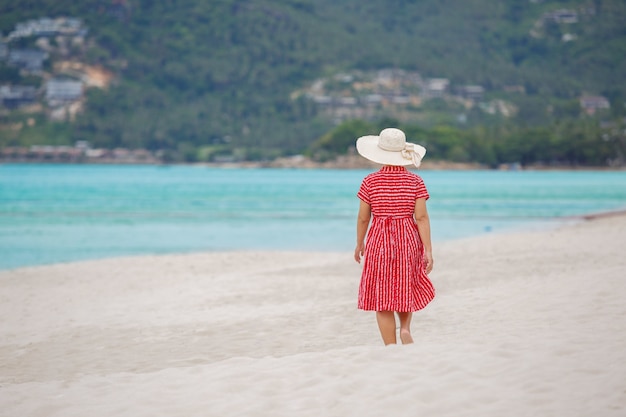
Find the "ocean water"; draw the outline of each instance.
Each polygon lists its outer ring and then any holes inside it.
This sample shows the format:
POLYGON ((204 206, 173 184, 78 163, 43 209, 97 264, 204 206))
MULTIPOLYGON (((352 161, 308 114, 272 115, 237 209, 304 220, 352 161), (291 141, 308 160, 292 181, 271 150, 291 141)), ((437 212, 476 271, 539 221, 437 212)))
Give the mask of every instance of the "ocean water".
MULTIPOLYGON (((131 166, 0 164, 0 269, 80 260, 140 254, 256 249, 261 250, 350 250, 354 247, 356 213, 358 208, 356 193, 363 177, 372 171, 354 170, 224 169, 190 166, 131 166)), ((626 171, 422 171, 422 176, 431 195, 428 205, 434 242, 482 234, 529 228, 550 227, 579 215, 626 208, 626 171)))

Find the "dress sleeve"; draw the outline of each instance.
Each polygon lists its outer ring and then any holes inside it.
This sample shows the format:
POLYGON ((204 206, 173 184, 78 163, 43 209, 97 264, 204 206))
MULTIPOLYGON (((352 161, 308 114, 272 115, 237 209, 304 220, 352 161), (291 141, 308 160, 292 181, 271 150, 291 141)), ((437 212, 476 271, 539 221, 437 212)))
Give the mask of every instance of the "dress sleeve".
POLYGON ((368 183, 367 179, 366 177, 363 181, 357 194, 357 197, 363 201, 368 204, 372 204, 370 199, 368 183))
POLYGON ((423 180, 420 178, 418 178, 417 185, 416 196, 416 200, 422 198, 426 199, 427 201, 429 198, 429 194, 427 190, 423 180))

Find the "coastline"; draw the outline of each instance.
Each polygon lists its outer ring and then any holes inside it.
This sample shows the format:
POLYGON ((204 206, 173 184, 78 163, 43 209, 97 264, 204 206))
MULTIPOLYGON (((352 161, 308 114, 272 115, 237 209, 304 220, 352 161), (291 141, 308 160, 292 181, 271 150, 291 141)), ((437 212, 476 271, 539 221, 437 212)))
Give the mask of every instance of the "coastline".
POLYGON ((551 230, 486 235, 442 243, 436 248, 433 278, 438 293, 434 302, 414 317, 414 345, 382 348, 373 315, 355 309, 360 268, 346 252, 227 252, 118 258, 0 271, 0 370, 0 405, 7 415, 49 416, 230 415, 316 416, 320 415, 375 416, 384 411, 405 416, 433 414, 445 417, 466 414, 488 417, 537 415, 622 416, 626 407, 626 395, 622 388, 626 373, 626 324, 617 318, 626 315, 623 246, 626 229, 626 214, 597 215, 551 230))
MULTIPOLYGON (((66 161, 44 160, 14 160, 0 159, 0 165, 7 164, 40 164, 61 165, 65 164, 74 165, 128 165, 151 166, 191 166, 226 169, 260 169, 264 168, 287 169, 337 169, 341 170, 360 169, 379 169, 380 165, 371 162, 358 155, 343 155, 327 161, 315 161, 310 158, 300 155, 286 157, 280 157, 270 161, 209 162, 196 162, 184 163, 180 162, 166 163, 155 160, 114 160, 66 161)), ((457 162, 441 160, 432 160, 427 157, 418 168, 408 168, 412 170, 483 170, 490 171, 494 170, 515 171, 626 171, 626 166, 620 167, 598 166, 577 166, 537 164, 521 165, 517 163, 503 164, 497 167, 491 167, 483 164, 471 162, 457 162)))
MULTIPOLYGON (((283 157, 268 161, 211 162, 194 162, 186 163, 178 162, 168 163, 152 160, 138 160, 126 161, 122 160, 86 161, 21 160, 0 160, 0 165, 7 164, 20 164, 27 165, 31 164, 68 165, 122 165, 127 166, 131 165, 146 166, 190 166, 225 169, 261 169, 266 168, 287 169, 376 169, 381 166, 356 155, 341 156, 335 159, 322 162, 317 161, 298 155, 291 157, 283 157)), ((446 161, 424 161, 419 169, 426 170, 485 170, 494 169, 478 163, 461 163, 446 161)))
MULTIPOLYGON (((242 248, 238 249, 216 249, 212 250, 202 249, 173 250, 157 253, 148 251, 136 253, 121 253, 82 258, 68 258, 12 266, 0 265, 0 273, 15 271, 27 268, 41 268, 85 262, 96 262, 130 258, 172 256, 182 256, 198 254, 244 252, 255 252, 279 253, 290 249, 275 249, 242 248)), ((434 243, 438 245, 456 241, 462 241, 493 235, 507 236, 516 234, 526 230, 538 232, 548 232, 572 224, 599 219, 626 216, 626 208, 613 210, 597 211, 582 214, 550 218, 543 222, 538 221, 524 226, 520 225, 502 230, 495 231, 491 230, 467 236, 458 236, 451 238, 436 239, 434 243)), ((337 249, 313 249, 317 253, 336 253, 337 249)), ((304 250, 294 250, 299 253, 304 250)))
POLYGON ((626 209, 622 209, 620 210, 613 210, 598 212, 591 213, 574 217, 574 219, 587 220, 594 220, 606 218, 626 216, 626 209))

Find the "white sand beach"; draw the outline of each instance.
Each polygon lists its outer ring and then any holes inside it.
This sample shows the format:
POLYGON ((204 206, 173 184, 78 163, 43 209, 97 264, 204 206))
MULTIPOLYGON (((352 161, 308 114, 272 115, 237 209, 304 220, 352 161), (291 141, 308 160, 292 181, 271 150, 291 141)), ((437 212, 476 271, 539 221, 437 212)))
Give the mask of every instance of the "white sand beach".
POLYGON ((479 237, 434 245, 435 270, 431 276, 438 292, 435 302, 413 316, 414 345, 382 347, 373 314, 356 310, 360 268, 349 253, 238 252, 136 257, 73 263, 0 272, 0 417, 201 416, 495 416, 626 416, 626 215, 577 222, 554 230, 479 237))

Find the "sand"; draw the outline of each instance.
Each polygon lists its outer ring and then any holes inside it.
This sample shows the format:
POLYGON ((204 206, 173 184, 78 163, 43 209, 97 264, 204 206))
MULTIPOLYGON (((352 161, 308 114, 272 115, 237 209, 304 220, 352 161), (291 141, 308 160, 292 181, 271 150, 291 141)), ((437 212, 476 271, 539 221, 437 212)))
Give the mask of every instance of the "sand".
POLYGON ((0 272, 0 416, 151 416, 482 416, 625 416, 626 409, 626 215, 577 222, 554 230, 485 236, 435 245, 435 270, 431 275, 439 293, 433 303, 413 317, 414 345, 382 346, 373 313, 355 310, 360 268, 349 253, 238 252, 136 257, 73 263, 0 272))

